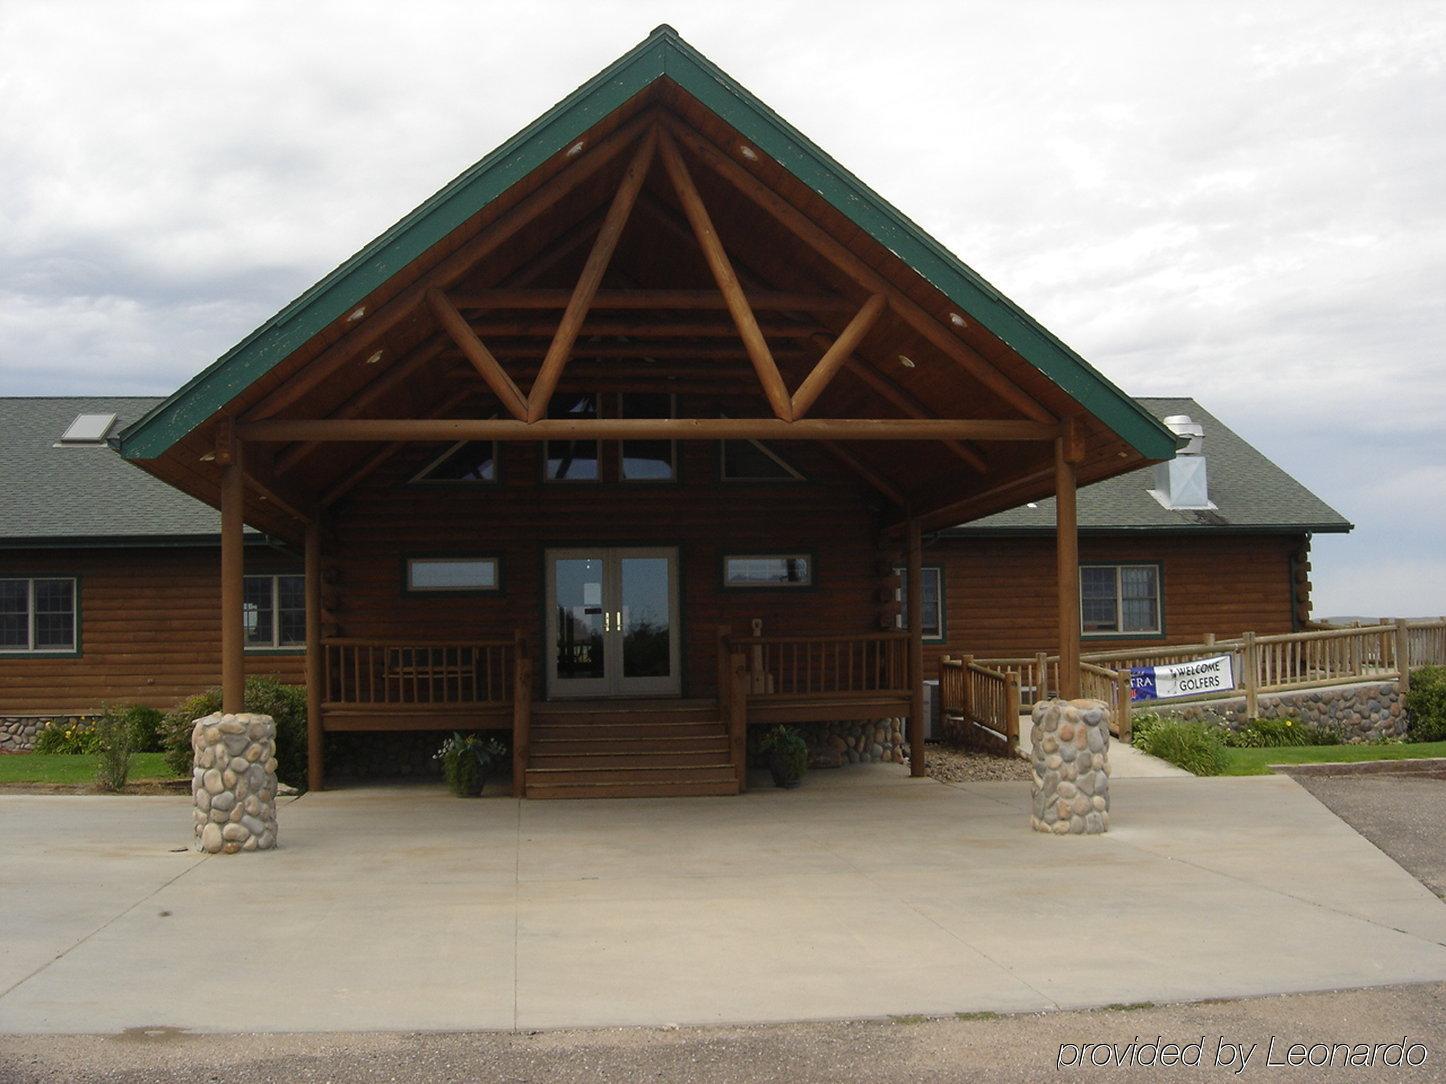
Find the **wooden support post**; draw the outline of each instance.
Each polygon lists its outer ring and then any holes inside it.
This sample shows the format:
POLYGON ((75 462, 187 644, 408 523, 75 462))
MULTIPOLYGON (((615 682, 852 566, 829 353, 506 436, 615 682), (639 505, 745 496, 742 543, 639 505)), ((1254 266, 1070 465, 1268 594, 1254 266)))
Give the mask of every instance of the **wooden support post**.
POLYGON ((747 656, 742 650, 733 650, 729 656, 728 723, 732 764, 735 769, 740 794, 747 790, 748 765, 747 752, 747 721, 748 715, 749 677, 747 656))
POLYGON ((1395 653, 1399 678, 1399 689, 1403 695, 1410 690, 1410 655, 1409 626, 1407 621, 1403 619, 1398 619, 1394 622, 1395 644, 1395 653))
POLYGON ((1242 662, 1243 675, 1242 682, 1245 694, 1247 720, 1257 718, 1259 713, 1258 702, 1258 654, 1256 642, 1256 635, 1252 630, 1243 633, 1242 662))
POLYGON ((1018 749, 1019 743, 1020 696, 1019 677, 1014 670, 1006 670, 1005 675, 1006 686, 1005 693, 1005 720, 1007 745, 1010 752, 1018 749))
POLYGON ((1131 675, 1128 669, 1117 671, 1116 676, 1119 703, 1117 715, 1118 736, 1121 741, 1127 743, 1131 741, 1132 730, 1131 715, 1132 710, 1131 693, 1131 675))
POLYGON ((243 467, 243 444, 235 439, 233 427, 227 421, 218 428, 216 459, 221 468, 220 500, 221 518, 221 567, 220 571, 222 711, 228 713, 244 712, 244 516, 245 482, 243 467))
POLYGON ((716 628, 717 670, 717 695, 719 700, 721 717, 726 721, 728 717, 728 698, 731 686, 730 651, 729 641, 732 626, 719 624, 716 628))
POLYGON ((322 712, 324 659, 321 632, 322 593, 321 588, 321 514, 318 510, 306 524, 304 545, 305 611, 307 717, 308 789, 316 791, 324 788, 324 733, 322 712))
POLYGON ((907 531, 907 603, 909 634, 908 649, 909 666, 910 714, 908 724, 911 775, 916 777, 926 776, 925 727, 923 685, 923 632, 922 532, 918 518, 909 518, 907 531))
POLYGON ((1055 458, 1057 581, 1059 651, 1058 697, 1076 700, 1080 695, 1080 598, 1076 491, 1078 451, 1073 445, 1072 425, 1068 425, 1055 443, 1055 458))
POLYGON ((527 643, 519 631, 515 639, 513 704, 512 797, 523 799, 526 795, 526 772, 530 758, 530 728, 532 709, 532 692, 533 680, 532 661, 527 652, 527 643))

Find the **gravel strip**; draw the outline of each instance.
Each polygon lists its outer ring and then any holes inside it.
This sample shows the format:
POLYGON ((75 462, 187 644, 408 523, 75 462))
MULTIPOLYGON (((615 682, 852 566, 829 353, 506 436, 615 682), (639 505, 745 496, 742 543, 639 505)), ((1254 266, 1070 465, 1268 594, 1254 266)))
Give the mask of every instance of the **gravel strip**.
POLYGON ((927 747, 927 771, 929 776, 945 783, 1012 781, 1030 781, 1031 768, 1028 762, 1021 758, 958 749, 950 746, 932 744, 927 747))

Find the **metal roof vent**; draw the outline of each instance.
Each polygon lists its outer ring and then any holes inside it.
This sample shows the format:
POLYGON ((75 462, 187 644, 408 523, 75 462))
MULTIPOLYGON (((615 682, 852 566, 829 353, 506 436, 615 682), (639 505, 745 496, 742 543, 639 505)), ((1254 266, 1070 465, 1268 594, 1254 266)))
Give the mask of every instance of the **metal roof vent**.
POLYGON ((106 414, 81 414, 76 417, 62 435, 55 447, 72 446, 103 445, 117 418, 115 412, 106 414))
POLYGON ((1180 510, 1212 510, 1217 507, 1210 501, 1208 491, 1207 463, 1203 452, 1204 428, 1187 415, 1175 415, 1164 418, 1164 423, 1176 436, 1179 443, 1175 458, 1156 465, 1154 474, 1155 488, 1149 491, 1165 508, 1180 510))

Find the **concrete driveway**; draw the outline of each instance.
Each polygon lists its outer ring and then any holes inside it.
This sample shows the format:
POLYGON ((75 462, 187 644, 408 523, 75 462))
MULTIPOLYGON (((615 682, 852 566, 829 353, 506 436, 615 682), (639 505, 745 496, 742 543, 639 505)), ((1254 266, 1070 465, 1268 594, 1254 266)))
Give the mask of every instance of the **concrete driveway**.
POLYGON ((1108 836, 1058 838, 1029 832, 1027 783, 945 785, 879 766, 813 773, 799 791, 757 790, 741 798, 568 802, 460 801, 430 788, 369 788, 308 795, 281 808, 282 849, 268 854, 206 857, 189 852, 187 799, 0 796, 0 1032, 87 1032, 163 1026, 208 1030, 417 1030, 766 1021, 1085 1007, 1446 979, 1446 905, 1286 777, 1118 779, 1108 836))

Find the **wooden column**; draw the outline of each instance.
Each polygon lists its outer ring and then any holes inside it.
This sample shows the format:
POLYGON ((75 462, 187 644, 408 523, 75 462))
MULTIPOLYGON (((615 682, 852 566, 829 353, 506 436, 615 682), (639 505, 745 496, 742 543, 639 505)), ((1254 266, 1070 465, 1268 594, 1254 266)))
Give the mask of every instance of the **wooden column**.
POLYGON ((244 480, 241 442, 233 438, 230 426, 226 425, 218 437, 217 460, 221 465, 220 503, 221 507, 221 683, 223 712, 235 713, 244 711, 244 480))
POLYGON ((513 697, 513 740, 512 797, 523 799, 526 795, 526 771, 530 761, 530 729, 532 710, 533 676, 533 665, 528 653, 527 642, 519 630, 515 638, 514 682, 513 697))
POLYGON ((907 530, 907 609, 909 620, 909 636, 908 647, 910 690, 910 713, 908 723, 911 775, 916 777, 926 776, 926 753, 924 745, 925 728, 923 686, 923 618, 922 535, 920 521, 916 518, 909 518, 907 530))
POLYGON ((1057 528, 1057 575, 1059 654, 1058 697, 1076 700, 1080 695, 1080 594, 1076 492, 1078 455, 1071 426, 1066 426, 1065 433, 1055 441, 1055 476, 1057 528))
POLYGON ((317 511, 307 523, 304 544, 306 661, 308 778, 308 789, 321 790, 324 786, 324 755, 322 707, 324 662, 321 629, 322 594, 321 589, 321 512, 317 511))

